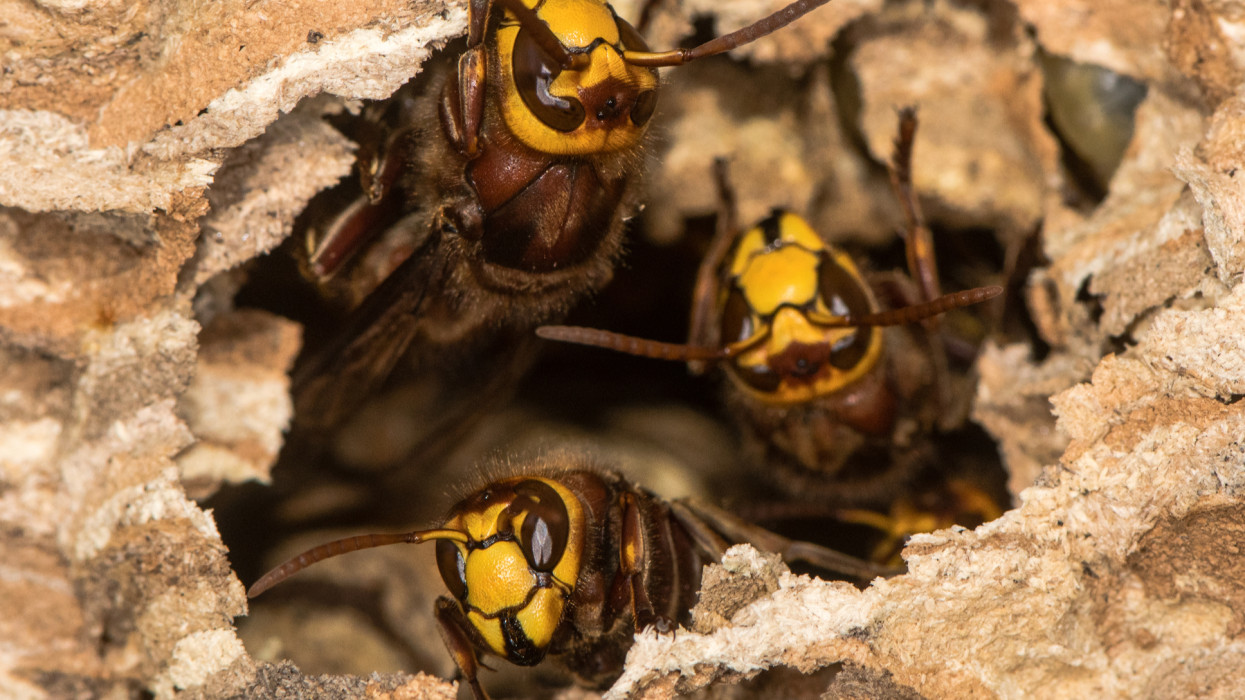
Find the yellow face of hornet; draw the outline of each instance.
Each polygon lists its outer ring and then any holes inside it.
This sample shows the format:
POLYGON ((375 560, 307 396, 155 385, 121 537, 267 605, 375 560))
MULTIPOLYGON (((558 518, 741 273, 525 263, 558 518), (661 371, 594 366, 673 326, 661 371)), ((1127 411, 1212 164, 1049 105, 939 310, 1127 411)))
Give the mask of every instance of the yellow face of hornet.
POLYGON ((742 389, 764 402, 783 405, 798 404, 836 392, 867 374, 877 365, 882 353, 882 329, 877 327, 826 327, 810 317, 834 318, 871 313, 878 307, 853 260, 846 253, 826 244, 800 216, 778 211, 741 236, 733 251, 720 304, 722 344, 736 344, 766 336, 728 362, 730 376, 742 389))
POLYGON ((469 497, 457 507, 443 527, 465 533, 468 541, 437 540, 437 558, 440 574, 471 625, 494 653, 516 664, 531 665, 540 662, 562 621, 567 600, 573 592, 580 568, 583 545, 584 515, 579 499, 558 482, 541 478, 521 478, 496 482, 469 497))
POLYGON ((633 27, 616 16, 611 6, 600 0, 525 0, 570 53, 589 55, 587 67, 582 70, 565 70, 549 56, 508 11, 496 32, 499 66, 504 88, 501 110, 509 130, 525 145, 542 152, 561 155, 578 155, 615 151, 637 145, 655 108, 658 80, 656 70, 627 64, 623 59, 622 50, 647 51, 647 46, 633 27))

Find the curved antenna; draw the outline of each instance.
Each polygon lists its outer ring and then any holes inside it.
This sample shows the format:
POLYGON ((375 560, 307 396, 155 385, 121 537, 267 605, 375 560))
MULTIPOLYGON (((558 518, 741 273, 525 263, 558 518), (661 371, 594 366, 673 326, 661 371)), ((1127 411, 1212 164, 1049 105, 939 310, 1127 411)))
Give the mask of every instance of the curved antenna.
MULTIPOLYGON (((690 49, 677 49, 659 52, 623 51, 623 60, 632 65, 646 67, 665 67, 682 65, 693 60, 723 53, 753 41, 784 27, 820 6, 826 4, 830 0, 796 0, 778 11, 747 26, 690 49)), ((496 4, 511 12, 523 27, 532 33, 532 38, 548 56, 554 59, 565 70, 585 70, 591 61, 587 53, 569 51, 536 12, 519 0, 493 0, 496 4)))
POLYGON ((608 349, 631 355, 655 359, 688 362, 726 359, 731 352, 729 348, 724 349, 694 346, 656 341, 593 328, 574 326, 547 325, 536 328, 536 335, 544 339, 608 349))
POLYGON ((631 355, 653 359, 687 362, 698 361, 718 361, 732 358, 764 341, 769 335, 768 328, 747 339, 719 348, 714 348, 656 341, 593 328, 574 326, 547 325, 536 328, 536 334, 544 339, 602 348, 631 355))
POLYGON ((657 52, 623 51, 623 59, 631 65, 647 67, 665 67, 682 65, 693 60, 723 53, 753 41, 784 27, 817 8, 829 2, 829 0, 796 0, 778 11, 747 26, 690 49, 679 49, 657 52))
POLYGON ((829 328, 902 325, 916 322, 959 308, 982 302, 1000 295, 1004 291, 1000 285, 976 288, 944 295, 927 302, 874 313, 851 316, 835 316, 813 312, 805 313, 808 320, 818 326, 829 328))
POLYGON ((320 561, 340 555, 368 548, 405 543, 416 544, 431 540, 446 539, 465 543, 469 540, 466 534, 456 530, 440 529, 393 534, 366 534, 339 539, 312 548, 288 560, 265 574, 248 589, 248 598, 254 598, 298 572, 320 561))

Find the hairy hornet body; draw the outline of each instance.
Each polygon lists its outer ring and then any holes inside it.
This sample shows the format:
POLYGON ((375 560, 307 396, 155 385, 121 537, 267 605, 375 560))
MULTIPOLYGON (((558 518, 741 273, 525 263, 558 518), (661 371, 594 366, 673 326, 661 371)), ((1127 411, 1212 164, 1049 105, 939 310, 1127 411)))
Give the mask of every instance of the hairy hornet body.
POLYGON ((453 506, 440 528, 395 535, 363 535, 326 544, 299 555, 266 574, 248 591, 252 598, 305 567, 327 557, 374 546, 435 540, 438 569, 450 593, 436 602, 435 613, 446 645, 477 697, 486 697, 477 677, 481 654, 498 656, 519 665, 534 665, 549 657, 558 660, 587 685, 599 686, 617 678, 634 632, 651 625, 664 632, 689 621, 704 564, 718 560, 731 542, 747 542, 789 558, 862 579, 896 572, 813 545, 791 541, 744 522, 719 509, 689 500, 665 501, 613 472, 595 468, 587 458, 565 455, 538 460, 520 475, 493 481, 453 506))
POLYGON ((727 377, 726 400, 755 454, 754 461, 791 493, 836 502, 879 501, 920 463, 911 451, 913 436, 933 429, 940 416, 939 400, 946 362, 932 329, 936 316, 956 307, 977 303, 1002 293, 998 286, 939 295, 930 233, 920 222, 907 174, 916 114, 909 109, 902 114, 893 181, 908 214, 909 226, 906 238, 911 277, 881 274, 867 279, 848 253, 822 239, 802 217, 780 210, 743 232, 736 227, 732 198, 723 165, 718 172, 721 201, 718 231, 699 272, 687 345, 672 345, 573 327, 542 327, 538 332, 542 337, 594 345, 651 357, 687 361, 696 373, 709 361, 717 365, 727 377), (879 299, 886 299, 892 308, 886 311, 879 299))
POLYGON ((505 374, 479 365, 497 357, 523 358, 531 328, 562 316, 576 299, 606 284, 622 247, 624 222, 636 206, 644 135, 656 105, 659 68, 726 51, 778 28, 828 0, 799 0, 781 12, 695 49, 650 53, 637 31, 601 0, 471 0, 466 49, 455 66, 435 69, 390 100, 367 107, 354 126, 361 143, 356 175, 313 204, 307 217, 305 272, 352 311, 337 335, 302 361, 293 378, 297 420, 303 428, 329 428, 350 416, 363 397, 384 381, 409 347, 418 376, 445 390, 428 392, 439 416, 452 416, 440 394, 455 394, 460 384, 492 386, 478 375, 505 374))

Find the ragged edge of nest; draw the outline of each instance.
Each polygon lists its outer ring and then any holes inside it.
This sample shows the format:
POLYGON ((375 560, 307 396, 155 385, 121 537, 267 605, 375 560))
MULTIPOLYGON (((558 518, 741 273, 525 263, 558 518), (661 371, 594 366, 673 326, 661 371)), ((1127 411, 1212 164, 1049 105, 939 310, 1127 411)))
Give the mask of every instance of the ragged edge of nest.
MULTIPOLYGON (((0 576, 0 636, 18 643, 0 656, 0 696, 19 698, 132 695, 230 697, 298 692, 384 698, 452 697, 454 685, 427 676, 312 680, 291 667, 252 662, 233 630, 233 617, 247 613, 243 587, 231 570, 212 517, 186 496, 211 492, 223 480, 267 479, 290 415, 287 372, 300 343, 297 325, 267 313, 232 310, 230 269, 278 245, 309 198, 350 171, 353 146, 319 119, 323 101, 305 99, 327 91, 348 100, 385 97, 414 74, 425 57, 465 30, 465 8, 459 3, 359 7, 302 6, 298 17, 257 13, 239 5, 196 14, 174 5, 115 24, 105 12, 98 30, 58 53, 56 41, 27 44, 6 54, 5 81, 19 76, 0 101, 0 338, 0 381, 5 391, 0 410, 0 530, 4 575, 0 576), (89 70, 112 61, 113 72, 89 70), (28 73, 43 82, 19 82, 28 73)), ((18 25, 62 36, 89 20, 52 8, 37 18, 16 7, 18 25)))
MULTIPOLYGON (((313 19, 286 24, 237 6, 228 60, 208 57, 214 27, 192 17, 133 27, 115 44, 178 60, 94 80, 110 98, 57 108, 36 90, 73 101, 65 83, 12 91, 0 99, 0 205, 0 327, 2 334, 0 541, 0 638, 24 641, 0 660, 0 695, 29 698, 139 691, 217 697, 292 689, 389 697, 447 696, 452 687, 434 679, 309 679, 290 667, 252 662, 232 631, 232 617, 246 611, 241 585, 228 566, 212 519, 185 496, 187 486, 212 488, 202 464, 225 465, 239 478, 264 478, 288 413, 282 376, 297 348, 297 329, 275 316, 232 314, 221 272, 277 245, 305 200, 348 170, 351 149, 305 114, 280 115, 322 89, 349 98, 382 97, 402 83, 432 47, 463 31, 462 3, 365 9, 372 14, 338 22, 327 4, 303 8, 313 19), (306 175, 264 198, 246 184, 265 168, 306 175), (239 410, 233 399, 268 416, 257 429, 211 418, 239 410), (204 65, 203 75, 162 72, 157 66, 204 65), (175 114, 155 110, 165 98, 181 106, 175 114), (224 289, 196 296, 207 279, 224 289)), ((739 612, 713 634, 641 635, 614 693, 659 696, 779 665, 810 669, 841 661, 888 670, 895 681, 931 697, 1021 696, 1037 687, 1054 696, 1228 696, 1242 684, 1243 573, 1230 542, 1240 541, 1242 348, 1245 206, 1235 180, 1244 150, 1239 68, 1223 40, 1224 25, 1201 3, 1179 2, 1179 17, 1137 8, 1138 43, 1095 42, 1116 23, 1100 9, 1078 28, 1060 25, 1059 8, 1086 4, 1017 2, 1018 11, 1049 51, 1102 51, 1086 57, 1155 85, 1139 116, 1138 137, 1104 204, 1088 218, 1046 202, 1044 234, 1052 265, 1028 287, 1040 331, 1054 351, 1040 365, 1012 347, 986 354, 979 418, 1001 441, 1010 466, 1027 459, 1029 475, 1013 480, 1021 506, 983 528, 915 537, 907 551, 910 573, 862 591, 784 574, 778 591, 739 612), (1102 347, 1123 333, 1130 343, 1102 359, 1102 347), (1050 420, 1046 398, 1057 391, 1058 432, 1050 420)), ((87 52, 69 52, 5 66, 16 75, 87 63, 87 52)))

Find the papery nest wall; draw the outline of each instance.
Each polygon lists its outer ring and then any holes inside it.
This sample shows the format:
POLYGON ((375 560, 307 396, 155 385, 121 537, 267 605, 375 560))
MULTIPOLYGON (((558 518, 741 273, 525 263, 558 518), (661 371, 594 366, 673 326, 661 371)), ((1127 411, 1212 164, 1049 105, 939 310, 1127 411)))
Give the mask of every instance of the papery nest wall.
MULTIPOLYGON (((900 221, 879 166, 889 155, 896 106, 918 103, 922 120, 914 171, 930 220, 966 240, 1017 252, 1037 232, 1045 261, 1015 286, 1032 318, 1036 342, 990 345, 981 357, 975 417, 999 443, 1018 507, 985 527, 915 536, 905 553, 910 573, 865 589, 777 573, 777 587, 713 631, 640 636, 613 696, 662 697, 786 665, 804 671, 846 662, 827 694, 945 697, 1229 697, 1241 686, 1243 593, 1238 552, 1245 436, 1245 195, 1237 181, 1245 135, 1240 2, 1033 2, 897 3, 837 0, 795 26, 742 51, 751 65, 722 61, 668 72, 643 229, 654 243, 668 243, 714 206, 710 161, 728 153, 745 221, 779 205, 805 212, 826 237, 884 244, 900 221), (1077 183, 1049 112, 1050 60, 1101 66, 1144 87, 1130 140, 1100 199, 1077 183)), ((350 170, 354 146, 320 118, 347 100, 385 97, 466 25, 462 3, 251 4, 119 3, 100 5, 0 2, 0 462, 0 695, 24 698, 154 694, 445 697, 450 685, 426 676, 307 677, 288 665, 254 661, 232 627, 247 605, 210 515, 192 501, 226 482, 268 478, 290 416, 286 373, 299 347, 299 327, 270 313, 232 308, 241 265, 278 245, 309 198, 350 170)), ((727 32, 781 2, 660 2, 649 33, 653 46, 675 45, 701 17, 727 32)), ((763 566, 743 552, 727 566, 737 577, 763 566)))

